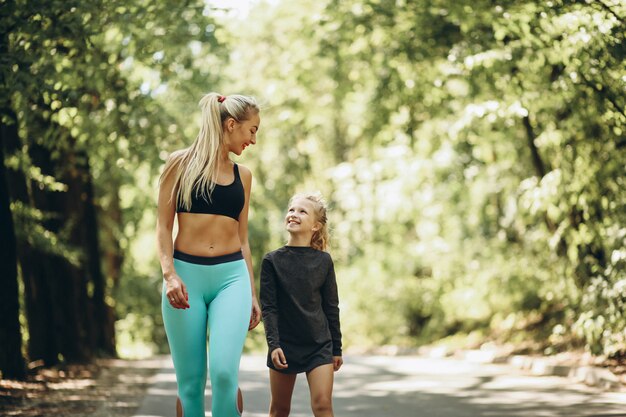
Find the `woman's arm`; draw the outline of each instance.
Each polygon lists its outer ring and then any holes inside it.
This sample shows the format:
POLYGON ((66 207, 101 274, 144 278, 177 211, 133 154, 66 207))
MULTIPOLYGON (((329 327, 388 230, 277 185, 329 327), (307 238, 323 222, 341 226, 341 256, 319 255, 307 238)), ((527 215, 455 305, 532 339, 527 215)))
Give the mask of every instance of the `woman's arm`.
MULTIPOLYGON (((176 210, 175 201, 172 197, 172 192, 175 180, 174 170, 169 170, 160 183, 157 207, 157 223, 156 227, 157 239, 157 249, 160 263, 163 275, 166 285, 164 289, 167 297, 173 307, 178 308, 189 308, 187 291, 185 285, 175 271, 173 260, 173 241, 172 237, 173 227, 176 210)), ((171 156, 166 163, 166 171, 173 162, 171 156)))
POLYGON ((248 237, 248 216, 252 179, 251 171, 247 168, 239 165, 239 170, 243 185, 244 185, 245 199, 244 207, 239 217, 239 235, 242 247, 242 253, 246 262, 250 278, 251 291, 252 295, 252 308, 249 326, 249 330, 254 329, 259 323, 261 319, 261 310, 257 299, 251 254, 248 237))

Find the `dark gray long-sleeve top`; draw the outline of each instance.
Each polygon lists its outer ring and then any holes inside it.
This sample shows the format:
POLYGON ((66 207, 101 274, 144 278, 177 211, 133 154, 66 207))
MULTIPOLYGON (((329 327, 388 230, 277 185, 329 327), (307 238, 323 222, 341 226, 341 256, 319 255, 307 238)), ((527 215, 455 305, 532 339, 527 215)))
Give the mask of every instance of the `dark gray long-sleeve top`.
POLYGON ((328 253, 308 247, 285 246, 265 255, 262 263, 260 299, 269 352, 279 347, 286 348, 294 353, 306 351, 312 347, 325 345, 332 341, 332 356, 341 356, 342 350, 337 287, 333 261, 328 253))

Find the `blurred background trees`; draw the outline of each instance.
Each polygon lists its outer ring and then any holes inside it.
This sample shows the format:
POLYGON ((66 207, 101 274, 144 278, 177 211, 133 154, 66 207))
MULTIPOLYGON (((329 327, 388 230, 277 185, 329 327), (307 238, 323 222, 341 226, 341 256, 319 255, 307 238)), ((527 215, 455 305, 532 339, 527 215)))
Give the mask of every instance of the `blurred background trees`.
MULTIPOLYGON (((2 42, 1 146, 4 160, 0 174, 2 267, 0 368, 4 375, 19 375, 26 362, 52 365, 60 361, 85 361, 102 354, 145 355, 166 349, 159 309, 160 273, 153 243, 157 178, 167 153, 191 143, 197 132, 197 102, 205 91, 254 94, 263 105, 259 143, 237 159, 255 173, 249 232, 257 271, 263 253, 285 243, 282 222, 285 206, 292 192, 319 189, 331 202, 332 252, 338 268, 343 326, 347 346, 415 345, 466 334, 479 341, 491 340, 550 353, 569 348, 584 348, 596 354, 619 356, 625 354, 626 240, 626 150, 624 4, 616 0, 588 1, 353 1, 251 2, 251 10, 237 15, 221 9, 217 3, 133 0, 100 2, 3 1, 0 11, 2 42)), ((263 347, 262 330, 250 334, 249 349, 263 347)))

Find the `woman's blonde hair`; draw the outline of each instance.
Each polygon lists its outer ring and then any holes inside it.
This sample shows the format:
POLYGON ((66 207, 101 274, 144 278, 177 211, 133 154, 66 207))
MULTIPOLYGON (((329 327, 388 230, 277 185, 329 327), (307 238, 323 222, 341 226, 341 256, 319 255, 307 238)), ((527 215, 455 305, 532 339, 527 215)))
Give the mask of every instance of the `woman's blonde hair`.
POLYGON ((326 202, 320 193, 317 192, 313 193, 302 193, 296 194, 289 200, 289 206, 298 198, 306 199, 314 203, 315 220, 321 224, 321 228, 314 233, 311 240, 311 247, 318 250, 327 251, 330 241, 330 236, 327 222, 328 220, 327 215, 328 207, 326 202))
POLYGON ((160 178, 161 182, 173 172, 175 177, 171 198, 186 210, 190 210, 193 192, 203 197, 209 201, 217 179, 217 165, 220 149, 223 144, 224 137, 223 124, 229 117, 238 122, 243 122, 259 112, 259 106, 253 97, 241 95, 222 96, 214 91, 203 96, 199 103, 202 113, 200 132, 190 147, 173 153, 166 163, 164 170, 160 178))

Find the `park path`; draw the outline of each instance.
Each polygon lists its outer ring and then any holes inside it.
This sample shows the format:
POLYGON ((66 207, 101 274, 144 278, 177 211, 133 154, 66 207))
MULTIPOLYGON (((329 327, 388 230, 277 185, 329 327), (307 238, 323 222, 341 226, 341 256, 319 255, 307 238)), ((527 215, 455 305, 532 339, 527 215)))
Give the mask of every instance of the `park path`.
MULTIPOLYGON (((334 395, 334 408, 336 417, 484 417, 626 417, 626 391, 608 391, 587 386, 562 377, 530 376, 509 365, 484 364, 449 358, 439 359, 414 356, 346 356, 344 366, 336 375, 334 395)), ((241 362, 240 383, 245 399, 244 417, 266 417, 269 404, 269 387, 264 355, 244 355, 241 362)), ((154 376, 154 380, 135 417, 173 417, 176 392, 175 378, 170 357, 163 357, 161 370, 154 376)), ((293 398, 291 417, 311 417, 306 378, 302 374, 298 379, 293 398)), ((210 386, 207 390, 207 416, 210 416, 210 386)))

